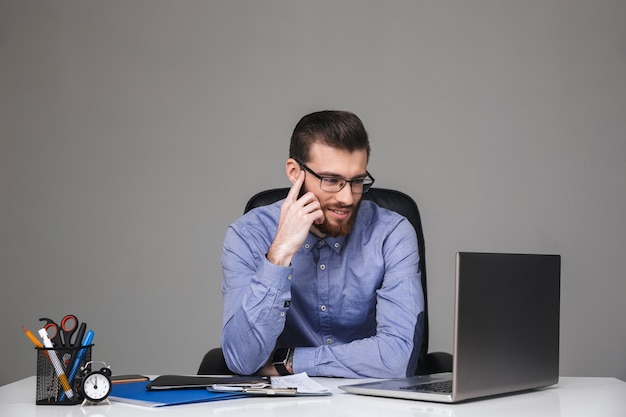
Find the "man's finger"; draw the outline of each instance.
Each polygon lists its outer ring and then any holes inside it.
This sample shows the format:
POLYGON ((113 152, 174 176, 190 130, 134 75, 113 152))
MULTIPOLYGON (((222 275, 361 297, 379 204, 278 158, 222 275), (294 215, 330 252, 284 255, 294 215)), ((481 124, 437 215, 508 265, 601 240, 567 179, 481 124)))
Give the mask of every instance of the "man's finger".
POLYGON ((304 170, 300 170, 300 172, 294 183, 291 188, 287 196, 287 199, 292 201, 296 201, 298 199, 298 195, 303 184, 305 176, 304 170))

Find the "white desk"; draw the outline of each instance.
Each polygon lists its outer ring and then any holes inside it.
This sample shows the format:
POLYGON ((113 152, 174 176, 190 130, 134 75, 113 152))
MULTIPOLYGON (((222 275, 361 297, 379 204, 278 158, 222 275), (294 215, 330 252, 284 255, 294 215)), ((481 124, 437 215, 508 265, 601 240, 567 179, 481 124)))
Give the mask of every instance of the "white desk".
POLYGON ((62 417, 93 417, 106 416, 117 417, 166 416, 187 417, 228 416, 247 417, 281 416, 296 417, 323 416, 362 417, 374 416, 415 417, 441 416, 460 417, 479 417, 558 416, 573 417, 577 416, 626 417, 626 382, 613 378, 580 378, 562 377, 558 385, 530 392, 452 405, 361 396, 345 393, 336 386, 353 381, 342 379, 313 378, 332 390, 333 395, 326 397, 258 397, 176 406, 154 409, 115 402, 111 405, 103 404, 95 406, 35 406, 35 377, 30 377, 7 385, 0 387, 0 417, 7 417, 62 417))

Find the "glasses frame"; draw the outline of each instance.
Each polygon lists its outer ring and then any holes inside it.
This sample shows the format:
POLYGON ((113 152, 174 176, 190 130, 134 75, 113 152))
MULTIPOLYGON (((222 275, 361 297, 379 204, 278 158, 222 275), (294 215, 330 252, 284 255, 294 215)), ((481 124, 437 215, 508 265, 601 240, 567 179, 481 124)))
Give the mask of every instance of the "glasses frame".
POLYGON ((376 180, 366 169, 366 173, 365 177, 356 179, 349 180, 341 177, 335 176, 324 176, 320 175, 314 171, 305 164, 297 160, 295 160, 304 170, 310 173, 315 177, 320 180, 320 189, 325 192, 336 193, 342 191, 345 187, 346 184, 350 183, 350 189, 353 194, 363 194, 367 193, 376 180), (338 190, 334 191, 325 190, 322 186, 324 179, 330 179, 343 181, 343 183, 338 190), (362 181, 368 178, 371 180, 371 183, 367 184, 367 188, 365 188, 366 184, 363 184, 363 192, 354 192, 352 185, 356 181, 362 181))

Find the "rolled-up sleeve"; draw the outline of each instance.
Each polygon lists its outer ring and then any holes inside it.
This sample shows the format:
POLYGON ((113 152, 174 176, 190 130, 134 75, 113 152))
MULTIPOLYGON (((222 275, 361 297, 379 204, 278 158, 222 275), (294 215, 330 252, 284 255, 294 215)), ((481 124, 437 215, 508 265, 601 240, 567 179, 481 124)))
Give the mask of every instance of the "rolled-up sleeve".
POLYGON ((221 261, 223 270, 222 288, 224 300, 224 311, 221 343, 227 365, 234 372, 242 374, 252 374, 264 365, 275 346, 276 341, 283 329, 289 304, 292 268, 277 266, 266 260, 263 245, 250 238, 250 234, 243 234, 231 226, 226 233, 221 261), (251 242, 257 242, 256 247, 250 247, 251 242))

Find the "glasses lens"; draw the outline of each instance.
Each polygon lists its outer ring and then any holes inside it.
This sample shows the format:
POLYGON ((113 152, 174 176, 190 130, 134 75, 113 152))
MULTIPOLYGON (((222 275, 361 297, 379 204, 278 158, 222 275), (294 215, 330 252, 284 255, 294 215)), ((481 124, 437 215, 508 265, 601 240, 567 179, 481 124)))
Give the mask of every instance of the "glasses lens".
POLYGON ((356 181, 351 184, 353 193, 366 193, 370 188, 373 183, 373 180, 369 177, 367 177, 362 180, 356 181))
MULTIPOLYGON (((340 179, 334 178, 322 178, 320 184, 322 191, 333 192, 338 192, 343 189, 347 182, 348 181, 340 179)), ((367 192, 372 185, 373 181, 369 177, 367 178, 350 181, 351 191, 356 194, 361 194, 367 192)))
POLYGON ((321 179, 320 186, 322 190, 329 192, 338 192, 343 188, 345 184, 345 180, 340 179, 338 178, 326 177, 321 179))

